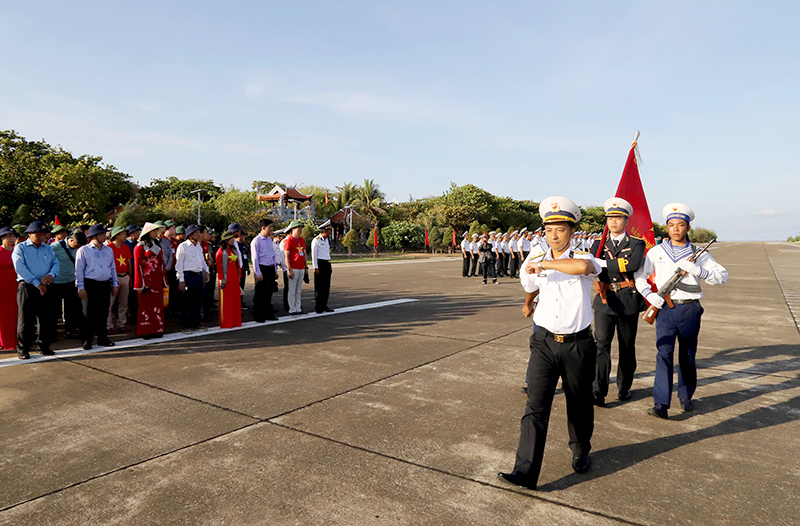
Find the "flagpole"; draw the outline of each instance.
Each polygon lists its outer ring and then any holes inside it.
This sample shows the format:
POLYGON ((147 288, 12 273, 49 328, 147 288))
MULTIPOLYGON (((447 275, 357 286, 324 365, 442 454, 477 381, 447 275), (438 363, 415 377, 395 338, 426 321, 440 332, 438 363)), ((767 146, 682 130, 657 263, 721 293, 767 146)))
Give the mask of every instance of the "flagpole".
MULTIPOLYGON (((606 223, 598 250, 594 257, 600 257, 604 246, 607 239, 608 231, 608 227, 606 223)), ((631 147, 632 148, 636 147, 638 140, 640 136, 640 131, 636 130, 633 141, 631 147)))

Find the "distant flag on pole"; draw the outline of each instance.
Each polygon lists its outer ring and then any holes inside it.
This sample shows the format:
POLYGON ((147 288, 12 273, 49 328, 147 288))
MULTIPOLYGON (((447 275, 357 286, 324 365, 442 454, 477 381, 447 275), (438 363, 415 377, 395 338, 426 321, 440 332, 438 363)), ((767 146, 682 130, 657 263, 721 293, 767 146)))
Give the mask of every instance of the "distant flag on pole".
POLYGON ((374 247, 377 248, 378 248, 379 244, 378 239, 378 230, 377 225, 374 229, 374 247))
MULTIPOLYGON (((628 221, 627 230, 630 235, 645 242, 647 251, 655 245, 655 238, 652 220, 639 174, 638 165, 640 161, 639 150, 637 141, 640 134, 637 130, 629 152, 627 159, 615 196, 626 200, 633 206, 633 212, 628 221)), ((608 231, 607 226, 604 230, 597 257, 599 257, 606 240, 608 231)))
POLYGON ((452 232, 452 241, 454 246, 458 245, 457 241, 455 229, 453 227, 452 232))
POLYGON ((428 233, 428 231, 429 230, 425 229, 425 245, 428 246, 430 245, 428 233))
POLYGON ((325 193, 325 204, 328 205, 329 203, 329 198, 327 190, 325 193))
POLYGON ((55 219, 54 222, 56 226, 60 226, 62 225, 57 215, 55 215, 55 219))

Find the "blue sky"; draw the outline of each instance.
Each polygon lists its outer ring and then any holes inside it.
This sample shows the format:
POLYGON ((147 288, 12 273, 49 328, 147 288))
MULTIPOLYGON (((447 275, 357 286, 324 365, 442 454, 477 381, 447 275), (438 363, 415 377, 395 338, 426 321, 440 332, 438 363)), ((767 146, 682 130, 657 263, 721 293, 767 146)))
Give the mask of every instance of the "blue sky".
POLYGON ((495 194, 538 201, 550 195, 566 195, 582 205, 599 205, 615 191, 634 132, 640 129, 641 173, 653 220, 664 222, 659 213, 664 204, 680 200, 696 210, 695 225, 712 228, 726 240, 781 239, 800 233, 800 151, 795 144, 800 113, 800 39, 796 28, 800 4, 783 2, 473 2, 453 2, 235 2, 5 2, 0 11, 0 129, 13 129, 30 140, 43 139, 78 154, 98 155, 142 184, 161 177, 206 178, 247 189, 255 178, 327 186, 373 178, 391 201, 442 194, 451 182, 476 184, 495 194))

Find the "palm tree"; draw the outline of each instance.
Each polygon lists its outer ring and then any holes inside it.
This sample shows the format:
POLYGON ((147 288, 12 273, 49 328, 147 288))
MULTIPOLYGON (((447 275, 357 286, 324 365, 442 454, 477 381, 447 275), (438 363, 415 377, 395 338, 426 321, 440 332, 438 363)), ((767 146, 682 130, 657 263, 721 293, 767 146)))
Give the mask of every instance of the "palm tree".
POLYGON ((378 185, 371 179, 365 179, 363 185, 356 188, 356 197, 352 204, 364 216, 375 224, 380 216, 386 215, 386 211, 383 207, 385 196, 379 189, 378 185))
POLYGON ((337 202, 337 206, 339 209, 343 209, 345 205, 352 204, 356 196, 357 188, 352 182, 348 182, 341 186, 337 186, 338 193, 336 197, 337 202))

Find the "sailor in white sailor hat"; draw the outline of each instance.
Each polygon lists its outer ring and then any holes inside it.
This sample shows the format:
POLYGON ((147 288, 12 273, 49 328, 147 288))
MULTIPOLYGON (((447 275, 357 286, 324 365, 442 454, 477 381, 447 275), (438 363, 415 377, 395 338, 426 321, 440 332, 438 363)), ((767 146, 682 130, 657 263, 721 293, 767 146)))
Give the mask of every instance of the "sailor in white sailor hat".
POLYGON ((472 236, 472 240, 470 244, 470 248, 472 257, 469 276, 474 278, 478 269, 479 249, 480 243, 479 238, 479 234, 473 232, 472 236))
POLYGON ((603 407, 608 393, 611 365, 611 344, 616 330, 619 347, 619 359, 616 373, 617 397, 623 401, 631 399, 630 391, 636 368, 635 342, 638 328, 639 313, 645 310, 645 303, 635 287, 634 274, 643 264, 646 248, 644 241, 630 236, 625 232, 633 208, 629 202, 619 197, 613 197, 606 200, 604 204, 608 234, 602 249, 599 241, 595 241, 590 250, 604 269, 598 277, 598 292, 593 301, 595 336, 597 347, 596 372, 593 388, 594 404, 603 407))
POLYGON ((728 278, 728 271, 713 259, 708 250, 696 257, 697 248, 689 241, 688 234, 695 215, 691 208, 681 203, 670 203, 663 208, 663 214, 669 239, 650 249, 641 268, 635 273, 636 288, 652 306, 659 310, 656 321, 656 339, 657 351, 653 393, 654 405, 647 413, 662 419, 667 419, 672 395, 674 346, 677 338, 679 345, 679 367, 677 393, 683 411, 693 411, 692 397, 696 389, 697 379, 695 360, 701 316, 704 311, 699 301, 703 296, 700 286, 701 280, 710 285, 724 284, 728 278), (655 284, 659 289, 675 275, 676 271, 684 274, 676 289, 664 298, 650 289, 647 278, 654 274, 655 284))
POLYGON ((462 236, 461 248, 462 254, 462 277, 469 278, 469 272, 472 259, 471 244, 469 240, 469 232, 464 232, 462 236))
POLYGON ((528 367, 528 401, 521 423, 521 435, 513 472, 497 474, 500 480, 520 486, 535 489, 541 468, 549 418, 559 378, 561 378, 566 399, 569 428, 569 442, 573 455, 572 467, 576 473, 584 473, 590 466, 589 456, 593 427, 592 382, 594 378, 596 348, 591 329, 592 318, 591 295, 594 279, 602 270, 592 255, 573 252, 570 241, 581 216, 578 206, 568 198, 556 196, 543 200, 540 204, 540 214, 545 225, 545 233, 550 249, 537 257, 532 253, 521 268, 521 282, 526 293, 526 300, 523 310, 525 316, 533 315, 534 331, 530 344, 531 352, 528 367), (534 311, 534 299, 538 303, 534 311))

